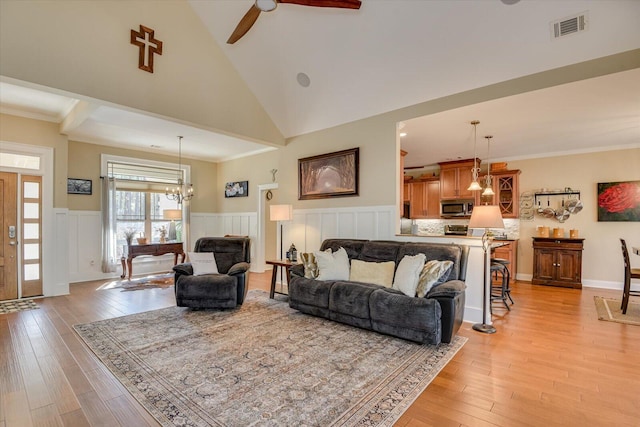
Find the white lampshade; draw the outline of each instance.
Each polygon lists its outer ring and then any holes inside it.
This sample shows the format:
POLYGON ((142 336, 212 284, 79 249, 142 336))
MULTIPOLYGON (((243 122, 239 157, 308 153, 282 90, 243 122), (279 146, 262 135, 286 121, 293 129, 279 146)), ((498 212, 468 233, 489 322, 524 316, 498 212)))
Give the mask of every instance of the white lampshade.
POLYGON ((477 191, 482 190, 482 188, 478 182, 474 180, 467 189, 467 191, 477 191))
POLYGON ((168 220, 181 220, 182 218, 182 210, 178 209, 167 209, 163 210, 163 219, 168 220))
POLYGON ((270 220, 275 221, 288 221, 293 219, 293 209, 292 205, 282 204, 284 205, 270 205, 270 220))
POLYGON ((481 205, 474 207, 472 213, 468 227, 471 228, 505 228, 499 206, 495 205, 481 205))

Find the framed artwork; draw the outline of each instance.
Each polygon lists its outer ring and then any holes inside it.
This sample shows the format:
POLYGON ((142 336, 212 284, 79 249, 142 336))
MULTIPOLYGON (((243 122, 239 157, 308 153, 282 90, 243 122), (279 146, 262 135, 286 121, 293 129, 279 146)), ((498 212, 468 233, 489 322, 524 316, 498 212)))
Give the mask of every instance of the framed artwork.
POLYGON ((598 205, 598 221, 640 221, 640 181, 627 181, 623 182, 597 183, 598 205))
POLYGON ((248 197, 248 181, 240 181, 238 182, 227 182, 225 186, 225 198, 242 197, 248 197))
POLYGON ((345 150, 316 156, 298 159, 299 179, 299 200, 352 196, 358 196, 359 164, 359 148, 345 150))
POLYGON ((68 178, 67 183, 67 193, 69 194, 92 195, 92 180, 82 179, 68 178))

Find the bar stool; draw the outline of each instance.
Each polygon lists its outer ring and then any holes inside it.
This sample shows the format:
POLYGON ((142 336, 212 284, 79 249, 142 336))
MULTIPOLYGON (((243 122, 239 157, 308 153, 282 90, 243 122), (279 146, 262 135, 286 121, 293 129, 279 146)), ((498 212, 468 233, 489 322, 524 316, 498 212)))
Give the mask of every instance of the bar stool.
POLYGON ((507 277, 506 289, 505 292, 508 298, 511 302, 511 304, 514 304, 514 301, 511 296, 510 291, 510 272, 509 267, 510 261, 506 259, 502 258, 491 258, 490 260, 491 264, 495 263, 499 263, 503 265, 504 265, 506 271, 507 277))
MULTIPOLYGON (((505 264, 497 262, 491 262, 490 267, 490 275, 498 279, 499 279, 498 275, 500 275, 500 284, 495 286, 492 282, 491 288, 490 297, 491 302, 499 300, 502 301, 506 308, 510 311, 510 308, 507 302, 507 300, 509 297, 507 292, 509 279, 509 273, 508 269, 505 264)), ((490 310, 492 313, 492 304, 490 310)))

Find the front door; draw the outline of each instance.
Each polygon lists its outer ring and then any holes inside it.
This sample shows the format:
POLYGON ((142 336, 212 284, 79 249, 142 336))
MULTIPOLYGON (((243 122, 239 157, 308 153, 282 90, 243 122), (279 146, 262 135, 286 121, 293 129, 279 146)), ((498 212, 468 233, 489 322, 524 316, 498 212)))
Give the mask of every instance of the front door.
POLYGON ((0 172, 0 284, 0 301, 5 300, 18 299, 18 284, 17 275, 18 269, 17 246, 17 235, 18 231, 17 216, 17 174, 4 172, 0 172))

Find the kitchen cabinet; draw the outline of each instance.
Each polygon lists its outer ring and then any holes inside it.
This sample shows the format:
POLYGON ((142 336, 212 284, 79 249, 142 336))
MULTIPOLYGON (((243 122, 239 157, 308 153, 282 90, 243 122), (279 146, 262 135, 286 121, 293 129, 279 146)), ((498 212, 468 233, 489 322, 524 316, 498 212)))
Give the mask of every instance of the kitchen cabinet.
POLYGON ((430 179, 432 180, 427 180, 410 183, 410 219, 419 219, 440 218, 440 182, 436 179, 430 179))
POLYGON ((518 240, 510 240, 508 241, 496 241, 494 242, 503 244, 504 245, 496 248, 492 251, 492 258, 500 258, 509 261, 508 267, 511 279, 512 282, 516 280, 517 268, 517 250, 518 240))
POLYGON ((582 254, 584 239, 558 238, 543 238, 533 237, 533 275, 532 284, 557 286, 575 288, 581 289, 582 254))
POLYGON ((411 183, 404 183, 403 186, 403 194, 402 201, 405 202, 409 202, 411 198, 411 183))
MULTIPOLYGON (((467 190, 473 179, 472 174, 472 169, 474 165, 473 158, 469 160, 439 163, 440 167, 440 199, 448 200, 453 199, 474 199, 475 195, 473 191, 467 190)), ((481 163, 478 159, 478 165, 481 163)))
MULTIPOLYGON (((481 192, 477 192, 478 198, 475 204, 490 205, 499 205, 503 218, 519 218, 519 178, 520 170, 508 170, 506 171, 491 172, 492 182, 492 188, 495 194, 492 196, 482 196, 481 192)), ((480 178, 481 183, 485 183, 486 175, 480 178)))

